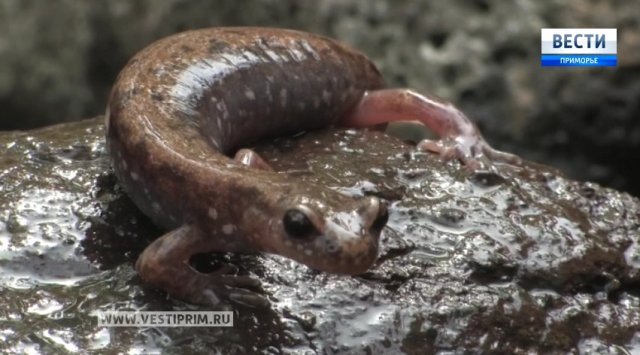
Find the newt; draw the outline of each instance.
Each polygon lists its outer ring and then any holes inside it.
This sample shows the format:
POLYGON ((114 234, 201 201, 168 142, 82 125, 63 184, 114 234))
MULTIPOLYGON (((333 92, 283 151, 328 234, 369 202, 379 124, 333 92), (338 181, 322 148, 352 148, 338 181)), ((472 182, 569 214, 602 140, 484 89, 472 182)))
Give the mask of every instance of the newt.
POLYGON ((368 127, 399 120, 418 120, 439 134, 440 140, 420 142, 416 148, 437 153, 447 159, 458 159, 472 168, 485 158, 518 164, 518 157, 491 148, 471 121, 454 106, 407 89, 386 89, 381 73, 365 55, 335 40, 314 34, 282 29, 245 27, 197 29, 173 35, 153 43, 134 56, 120 73, 112 89, 106 112, 107 146, 115 174, 124 190, 142 212, 168 232, 150 244, 138 258, 135 268, 144 282, 164 290, 172 296, 193 303, 213 305, 226 301, 255 304, 267 301, 250 290, 260 283, 251 277, 238 275, 226 268, 209 273, 197 272, 188 263, 193 254, 206 252, 275 253, 325 272, 353 275, 362 274, 372 266, 377 258, 379 238, 388 218, 387 206, 377 197, 354 198, 325 187, 299 183, 292 177, 275 172, 254 152, 246 147, 260 140, 329 126, 368 127))

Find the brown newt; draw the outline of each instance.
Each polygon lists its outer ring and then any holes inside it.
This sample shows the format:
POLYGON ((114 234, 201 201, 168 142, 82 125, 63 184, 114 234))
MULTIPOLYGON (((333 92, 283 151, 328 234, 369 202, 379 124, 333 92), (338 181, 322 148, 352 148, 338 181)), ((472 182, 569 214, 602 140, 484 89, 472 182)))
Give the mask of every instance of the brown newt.
POLYGON ((371 267, 377 257, 379 236, 388 218, 386 206, 377 197, 353 198, 324 187, 298 183, 295 179, 275 172, 255 152, 243 148, 259 140, 334 125, 366 127, 396 120, 419 120, 440 135, 441 141, 422 141, 417 148, 436 152, 447 158, 458 158, 471 167, 486 157, 516 163, 517 157, 491 149, 465 115, 452 106, 406 89, 384 89, 383 77, 372 62, 359 52, 334 40, 318 35, 289 30, 264 28, 213 28, 180 33, 157 41, 134 56, 120 73, 111 93, 106 115, 108 149, 118 181, 137 206, 157 224, 169 231, 144 249, 135 266, 144 282, 165 290, 171 295, 194 303, 213 304, 226 300, 255 304, 265 301, 247 289, 258 285, 254 278, 230 274, 227 269, 205 274, 190 268, 189 260, 193 254, 207 252, 262 252, 279 254, 323 271, 346 274, 361 274, 371 267))

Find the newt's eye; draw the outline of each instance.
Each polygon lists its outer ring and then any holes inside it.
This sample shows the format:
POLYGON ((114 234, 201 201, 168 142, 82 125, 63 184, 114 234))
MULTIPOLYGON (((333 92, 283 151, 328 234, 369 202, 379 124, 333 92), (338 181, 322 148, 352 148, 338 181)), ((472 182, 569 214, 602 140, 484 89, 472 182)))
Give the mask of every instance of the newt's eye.
POLYGON ((285 231, 291 236, 295 238, 305 238, 311 235, 315 231, 315 227, 311 221, 305 213, 297 209, 290 209, 285 212, 283 219, 283 223, 285 231))
POLYGON ((376 218, 373 222, 371 226, 371 229, 376 232, 380 232, 383 229, 387 222, 389 217, 388 210, 385 203, 380 203, 379 208, 378 214, 376 218))

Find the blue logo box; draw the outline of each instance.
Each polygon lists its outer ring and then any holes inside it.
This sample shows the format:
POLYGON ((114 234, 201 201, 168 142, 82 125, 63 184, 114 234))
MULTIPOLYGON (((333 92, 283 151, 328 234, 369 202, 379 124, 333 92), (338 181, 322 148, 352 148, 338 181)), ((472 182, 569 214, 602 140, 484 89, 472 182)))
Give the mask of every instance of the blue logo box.
POLYGON ((617 29, 607 28, 600 29, 588 28, 579 29, 577 28, 543 28, 541 31, 541 66, 546 67, 554 66, 561 67, 608 67, 617 65, 617 29))
POLYGON ((591 55, 548 55, 543 54, 541 57, 541 66, 554 66, 565 67, 569 66, 590 67, 602 67, 617 66, 617 55, 608 55, 604 54, 598 55, 597 54, 591 55))

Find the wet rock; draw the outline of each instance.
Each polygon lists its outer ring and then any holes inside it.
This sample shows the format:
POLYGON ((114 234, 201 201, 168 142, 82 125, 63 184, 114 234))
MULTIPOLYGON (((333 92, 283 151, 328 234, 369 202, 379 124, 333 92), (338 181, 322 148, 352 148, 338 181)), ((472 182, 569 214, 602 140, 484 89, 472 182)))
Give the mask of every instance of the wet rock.
POLYGON ((570 181, 552 169, 533 164, 521 168, 497 164, 492 171, 471 174, 456 162, 445 163, 429 153, 418 153, 402 141, 379 132, 344 130, 314 132, 262 146, 258 149, 278 170, 306 183, 320 183, 352 195, 373 194, 389 200, 390 217, 381 242, 381 253, 375 268, 356 278, 319 273, 285 258, 269 255, 210 255, 199 262, 211 266, 226 262, 259 279, 272 307, 263 311, 234 306, 234 328, 99 328, 92 312, 110 310, 206 310, 168 298, 163 292, 142 286, 132 267, 139 252, 160 233, 123 194, 107 165, 101 120, 97 119, 32 131, 0 134, 0 146, 5 152, 0 159, 0 328, 2 352, 110 351, 115 352, 204 352, 216 349, 223 353, 274 352, 323 353, 413 353, 454 352, 545 353, 586 352, 611 353, 640 350, 640 250, 640 200, 595 184, 570 181))

